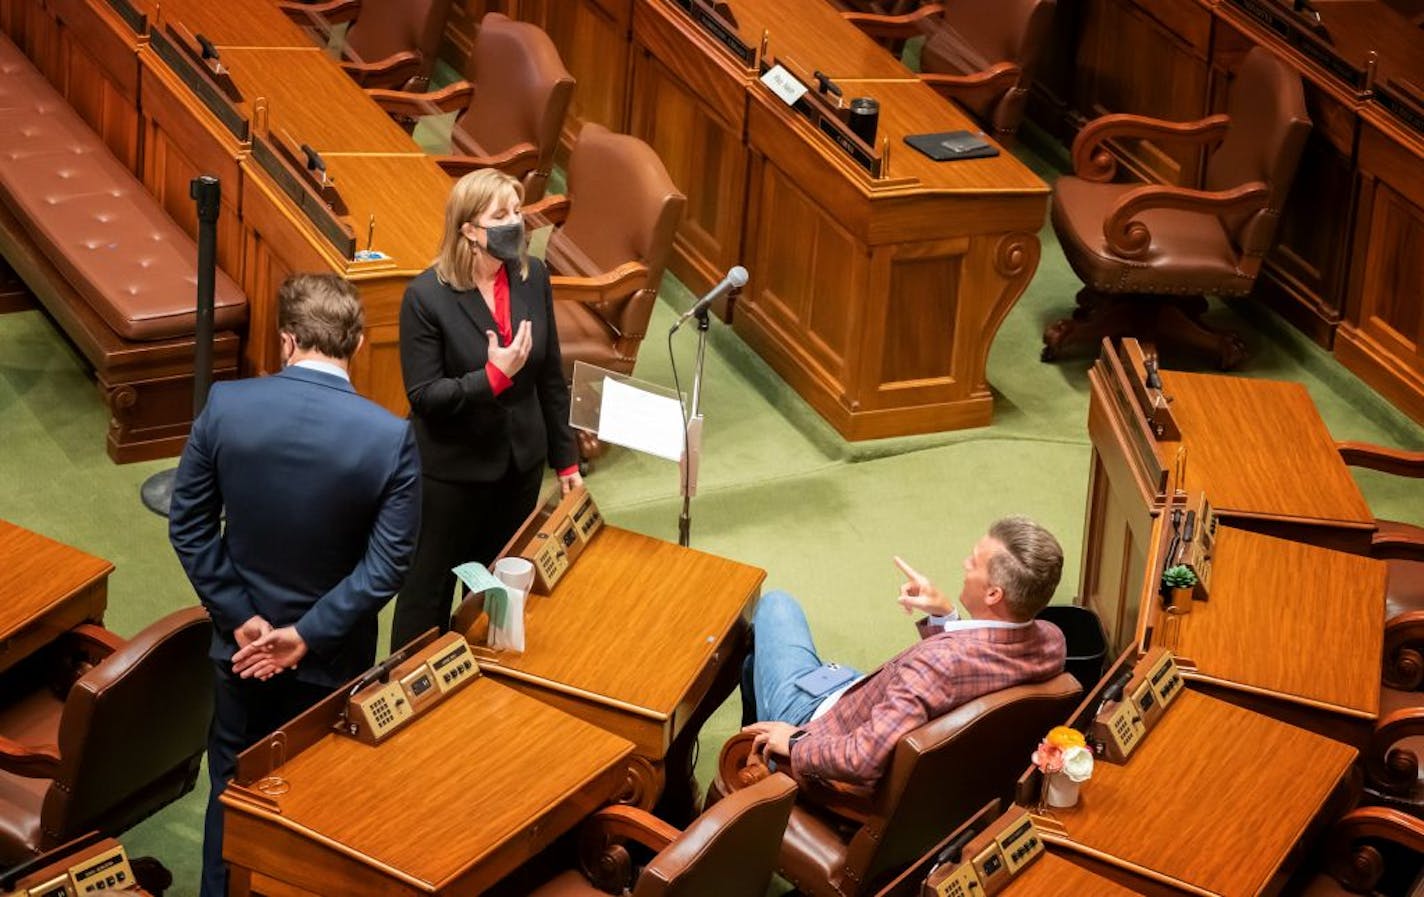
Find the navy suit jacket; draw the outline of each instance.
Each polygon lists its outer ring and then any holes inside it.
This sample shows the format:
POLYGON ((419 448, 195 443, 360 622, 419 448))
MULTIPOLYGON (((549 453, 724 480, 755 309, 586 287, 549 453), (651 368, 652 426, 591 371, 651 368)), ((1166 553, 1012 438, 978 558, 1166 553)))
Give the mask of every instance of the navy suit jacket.
POLYGON ((356 394, 349 382, 331 373, 290 366, 278 375, 214 384, 206 408, 194 423, 179 465, 170 509, 170 538, 184 568, 214 622, 213 659, 228 661, 236 649, 233 630, 256 614, 278 628, 294 624, 310 649, 294 673, 299 680, 335 688, 375 662, 378 610, 399 590, 415 547, 420 517, 419 462, 410 424, 356 394))

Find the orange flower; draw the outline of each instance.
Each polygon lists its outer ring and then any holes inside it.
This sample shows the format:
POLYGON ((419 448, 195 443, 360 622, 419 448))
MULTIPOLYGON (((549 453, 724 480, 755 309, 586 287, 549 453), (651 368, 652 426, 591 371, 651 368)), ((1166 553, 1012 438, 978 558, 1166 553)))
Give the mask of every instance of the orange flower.
POLYGON ((1086 740, 1080 732, 1067 726, 1056 726, 1046 736, 1045 741, 1061 750, 1066 750, 1073 747, 1086 747, 1086 740))

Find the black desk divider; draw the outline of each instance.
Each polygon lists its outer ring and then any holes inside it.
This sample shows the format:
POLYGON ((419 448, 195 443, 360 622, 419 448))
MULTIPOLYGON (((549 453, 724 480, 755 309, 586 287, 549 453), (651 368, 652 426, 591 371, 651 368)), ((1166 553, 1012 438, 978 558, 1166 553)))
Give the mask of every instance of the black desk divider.
POLYGON ((129 0, 107 0, 108 4, 125 23, 137 34, 144 34, 147 30, 148 26, 146 14, 139 12, 129 0))
POLYGON ((302 177, 272 144, 273 138, 259 136, 252 139, 252 156, 264 170, 345 260, 353 259, 356 249, 356 241, 353 229, 336 214, 305 182, 302 177))
POLYGON ((720 44, 725 47, 740 61, 749 68, 755 65, 757 57, 757 49, 746 43, 710 5, 702 0, 673 0, 674 4, 682 9, 710 36, 720 44))
MULTIPOLYGON (((238 140, 246 142, 250 135, 250 122, 235 106, 242 99, 233 85, 229 91, 220 85, 204 64, 196 59, 169 25, 162 29, 150 29, 149 43, 156 53, 238 140)), ((230 79, 226 79, 226 84, 231 85, 230 79)))
POLYGON ((1379 105, 1406 127, 1418 134, 1424 135, 1424 92, 1410 82, 1391 79, 1385 85, 1376 87, 1375 98, 1379 105))
MULTIPOLYGON (((852 131, 848 123, 841 118, 837 110, 813 87, 807 85, 807 91, 791 108, 798 113, 820 132, 826 136, 848 157, 873 178, 880 178, 882 174, 882 160, 878 152, 852 131)), ((762 60, 759 66, 760 76, 779 63, 773 58, 762 60)), ((802 80, 783 66, 798 81, 802 80)))

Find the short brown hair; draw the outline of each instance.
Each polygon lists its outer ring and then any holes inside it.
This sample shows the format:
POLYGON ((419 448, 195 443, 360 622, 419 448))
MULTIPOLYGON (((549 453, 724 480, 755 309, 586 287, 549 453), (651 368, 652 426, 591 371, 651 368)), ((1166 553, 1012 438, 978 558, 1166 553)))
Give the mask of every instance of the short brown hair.
MULTIPOLYGON (((444 231, 434 266, 439 279, 458 291, 474 289, 473 272, 476 249, 462 231, 463 224, 475 222, 492 206, 512 192, 519 206, 523 204, 524 188, 519 180, 495 168, 486 168, 467 173, 454 184, 446 203, 444 231)), ((528 278, 527 250, 521 250, 519 268, 521 277, 528 278)))
POLYGON ((1032 619, 1050 602, 1060 580, 1063 562, 1062 548, 1056 538, 1047 530, 1029 518, 1022 516, 1009 516, 992 523, 988 535, 1003 547, 988 560, 988 580, 1003 590, 1008 609, 1013 617, 1020 620, 1032 619))
POLYGON ((332 358, 350 359, 359 346, 363 330, 364 312, 358 295, 352 283, 337 275, 328 273, 297 273, 286 277, 278 291, 278 330, 291 335, 300 349, 315 351, 332 358))

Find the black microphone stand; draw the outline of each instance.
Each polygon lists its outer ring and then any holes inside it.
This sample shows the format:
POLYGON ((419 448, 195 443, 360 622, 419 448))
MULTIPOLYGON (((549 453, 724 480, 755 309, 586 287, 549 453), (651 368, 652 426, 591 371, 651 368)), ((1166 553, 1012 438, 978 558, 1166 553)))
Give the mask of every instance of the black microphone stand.
MULTIPOLYGON (((220 209, 220 181, 215 177, 204 175, 190 181, 190 197, 196 201, 198 222, 197 292, 195 330, 193 417, 195 421, 205 406, 211 384, 213 363, 216 225, 220 209)), ((141 485, 141 500, 146 507, 161 516, 168 517, 177 467, 155 473, 141 485)))
POLYGON ((691 522, 690 503, 695 487, 692 483, 696 464, 693 457, 694 445, 700 455, 700 394, 704 368, 705 352, 710 324, 710 309, 705 304, 694 315, 697 322, 698 342, 687 426, 682 477, 682 508, 679 520, 679 545, 689 547, 691 522))

